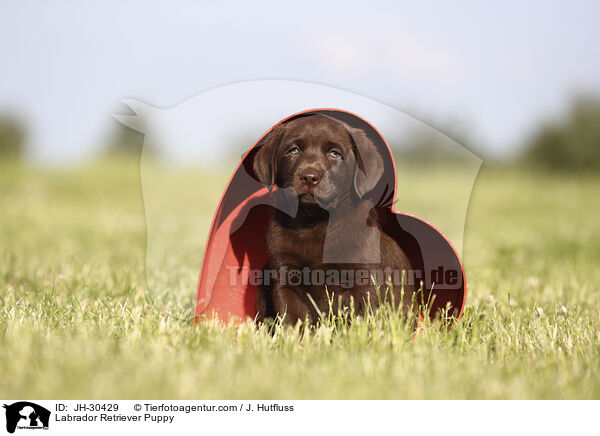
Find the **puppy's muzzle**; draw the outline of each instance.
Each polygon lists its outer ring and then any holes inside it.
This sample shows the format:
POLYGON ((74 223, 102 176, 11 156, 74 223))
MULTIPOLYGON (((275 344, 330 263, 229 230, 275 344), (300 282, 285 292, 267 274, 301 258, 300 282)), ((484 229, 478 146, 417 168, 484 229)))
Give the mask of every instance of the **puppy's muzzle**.
POLYGON ((302 171, 299 175, 301 183, 305 186, 311 190, 317 185, 319 184, 322 178, 322 174, 320 172, 310 169, 312 170, 306 170, 302 171))

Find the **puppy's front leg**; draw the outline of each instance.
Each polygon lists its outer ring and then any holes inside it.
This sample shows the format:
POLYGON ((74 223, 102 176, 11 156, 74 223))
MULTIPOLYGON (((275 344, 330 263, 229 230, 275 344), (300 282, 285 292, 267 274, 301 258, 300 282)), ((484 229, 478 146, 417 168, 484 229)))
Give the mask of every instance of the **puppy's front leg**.
POLYGON ((273 291, 273 299, 275 312, 279 314, 284 314, 284 323, 291 325, 295 325, 298 320, 302 321, 308 316, 308 321, 312 324, 315 320, 307 303, 298 293, 295 289, 277 284, 275 284, 273 291))

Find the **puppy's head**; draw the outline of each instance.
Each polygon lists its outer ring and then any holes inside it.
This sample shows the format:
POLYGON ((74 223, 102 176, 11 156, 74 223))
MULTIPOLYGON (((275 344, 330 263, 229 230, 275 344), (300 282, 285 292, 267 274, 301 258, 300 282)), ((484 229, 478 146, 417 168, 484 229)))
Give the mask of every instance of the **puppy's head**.
POLYGON ((260 182, 271 188, 275 185, 281 188, 292 188, 301 204, 317 204, 326 209, 335 207, 341 199, 349 195, 356 199, 360 199, 376 185, 383 173, 383 162, 374 145, 362 130, 351 127, 344 123, 324 115, 309 115, 278 125, 268 136, 254 158, 253 169, 260 182))

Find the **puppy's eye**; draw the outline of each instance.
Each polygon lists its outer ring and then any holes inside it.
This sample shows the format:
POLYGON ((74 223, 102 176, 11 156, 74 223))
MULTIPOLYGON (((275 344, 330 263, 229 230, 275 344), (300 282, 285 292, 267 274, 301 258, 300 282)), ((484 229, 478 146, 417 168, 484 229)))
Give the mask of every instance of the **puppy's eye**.
POLYGON ((333 149, 334 150, 330 150, 328 154, 329 157, 336 159, 341 157, 341 152, 340 154, 337 150, 333 149))
POLYGON ((295 146, 288 150, 286 154, 291 155, 298 155, 300 151, 299 147, 295 146))

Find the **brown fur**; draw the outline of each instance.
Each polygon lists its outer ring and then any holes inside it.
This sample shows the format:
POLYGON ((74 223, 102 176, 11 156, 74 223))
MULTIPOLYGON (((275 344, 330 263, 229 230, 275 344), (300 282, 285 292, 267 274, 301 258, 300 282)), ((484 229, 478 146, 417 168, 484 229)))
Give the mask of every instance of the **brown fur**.
MULTIPOLYGON (((383 161, 375 147, 363 131, 323 115, 309 115, 277 126, 269 135, 255 156, 253 168, 257 178, 268 187, 277 186, 278 203, 298 204, 298 213, 292 217, 283 212, 284 208, 274 210, 267 232, 267 245, 271 269, 301 270, 306 267, 311 270, 383 270, 387 267, 399 270, 412 270, 411 263, 402 248, 380 228, 371 198, 367 196, 383 175, 383 161), (377 263, 365 262, 365 259, 379 259, 377 263), (325 246, 329 247, 329 253, 324 253, 325 246), (373 238, 373 227, 378 230, 373 238), (338 254, 343 261, 336 261, 338 254)), ((339 306, 348 308, 353 300, 357 315, 363 315, 369 302, 372 307, 378 307, 378 302, 373 283, 346 289, 340 284, 325 286, 300 284, 296 286, 276 280, 270 287, 264 286, 259 290, 257 304, 259 322, 266 317, 285 316, 285 321, 292 324, 307 317, 312 324, 318 320, 315 304, 320 312, 329 312, 329 299, 333 299, 335 311, 339 306)), ((403 306, 407 308, 415 288, 405 285, 403 306)), ((394 299, 397 305, 401 300, 401 287, 394 287, 394 299)), ((389 302, 391 295, 383 284, 380 295, 389 302)))

